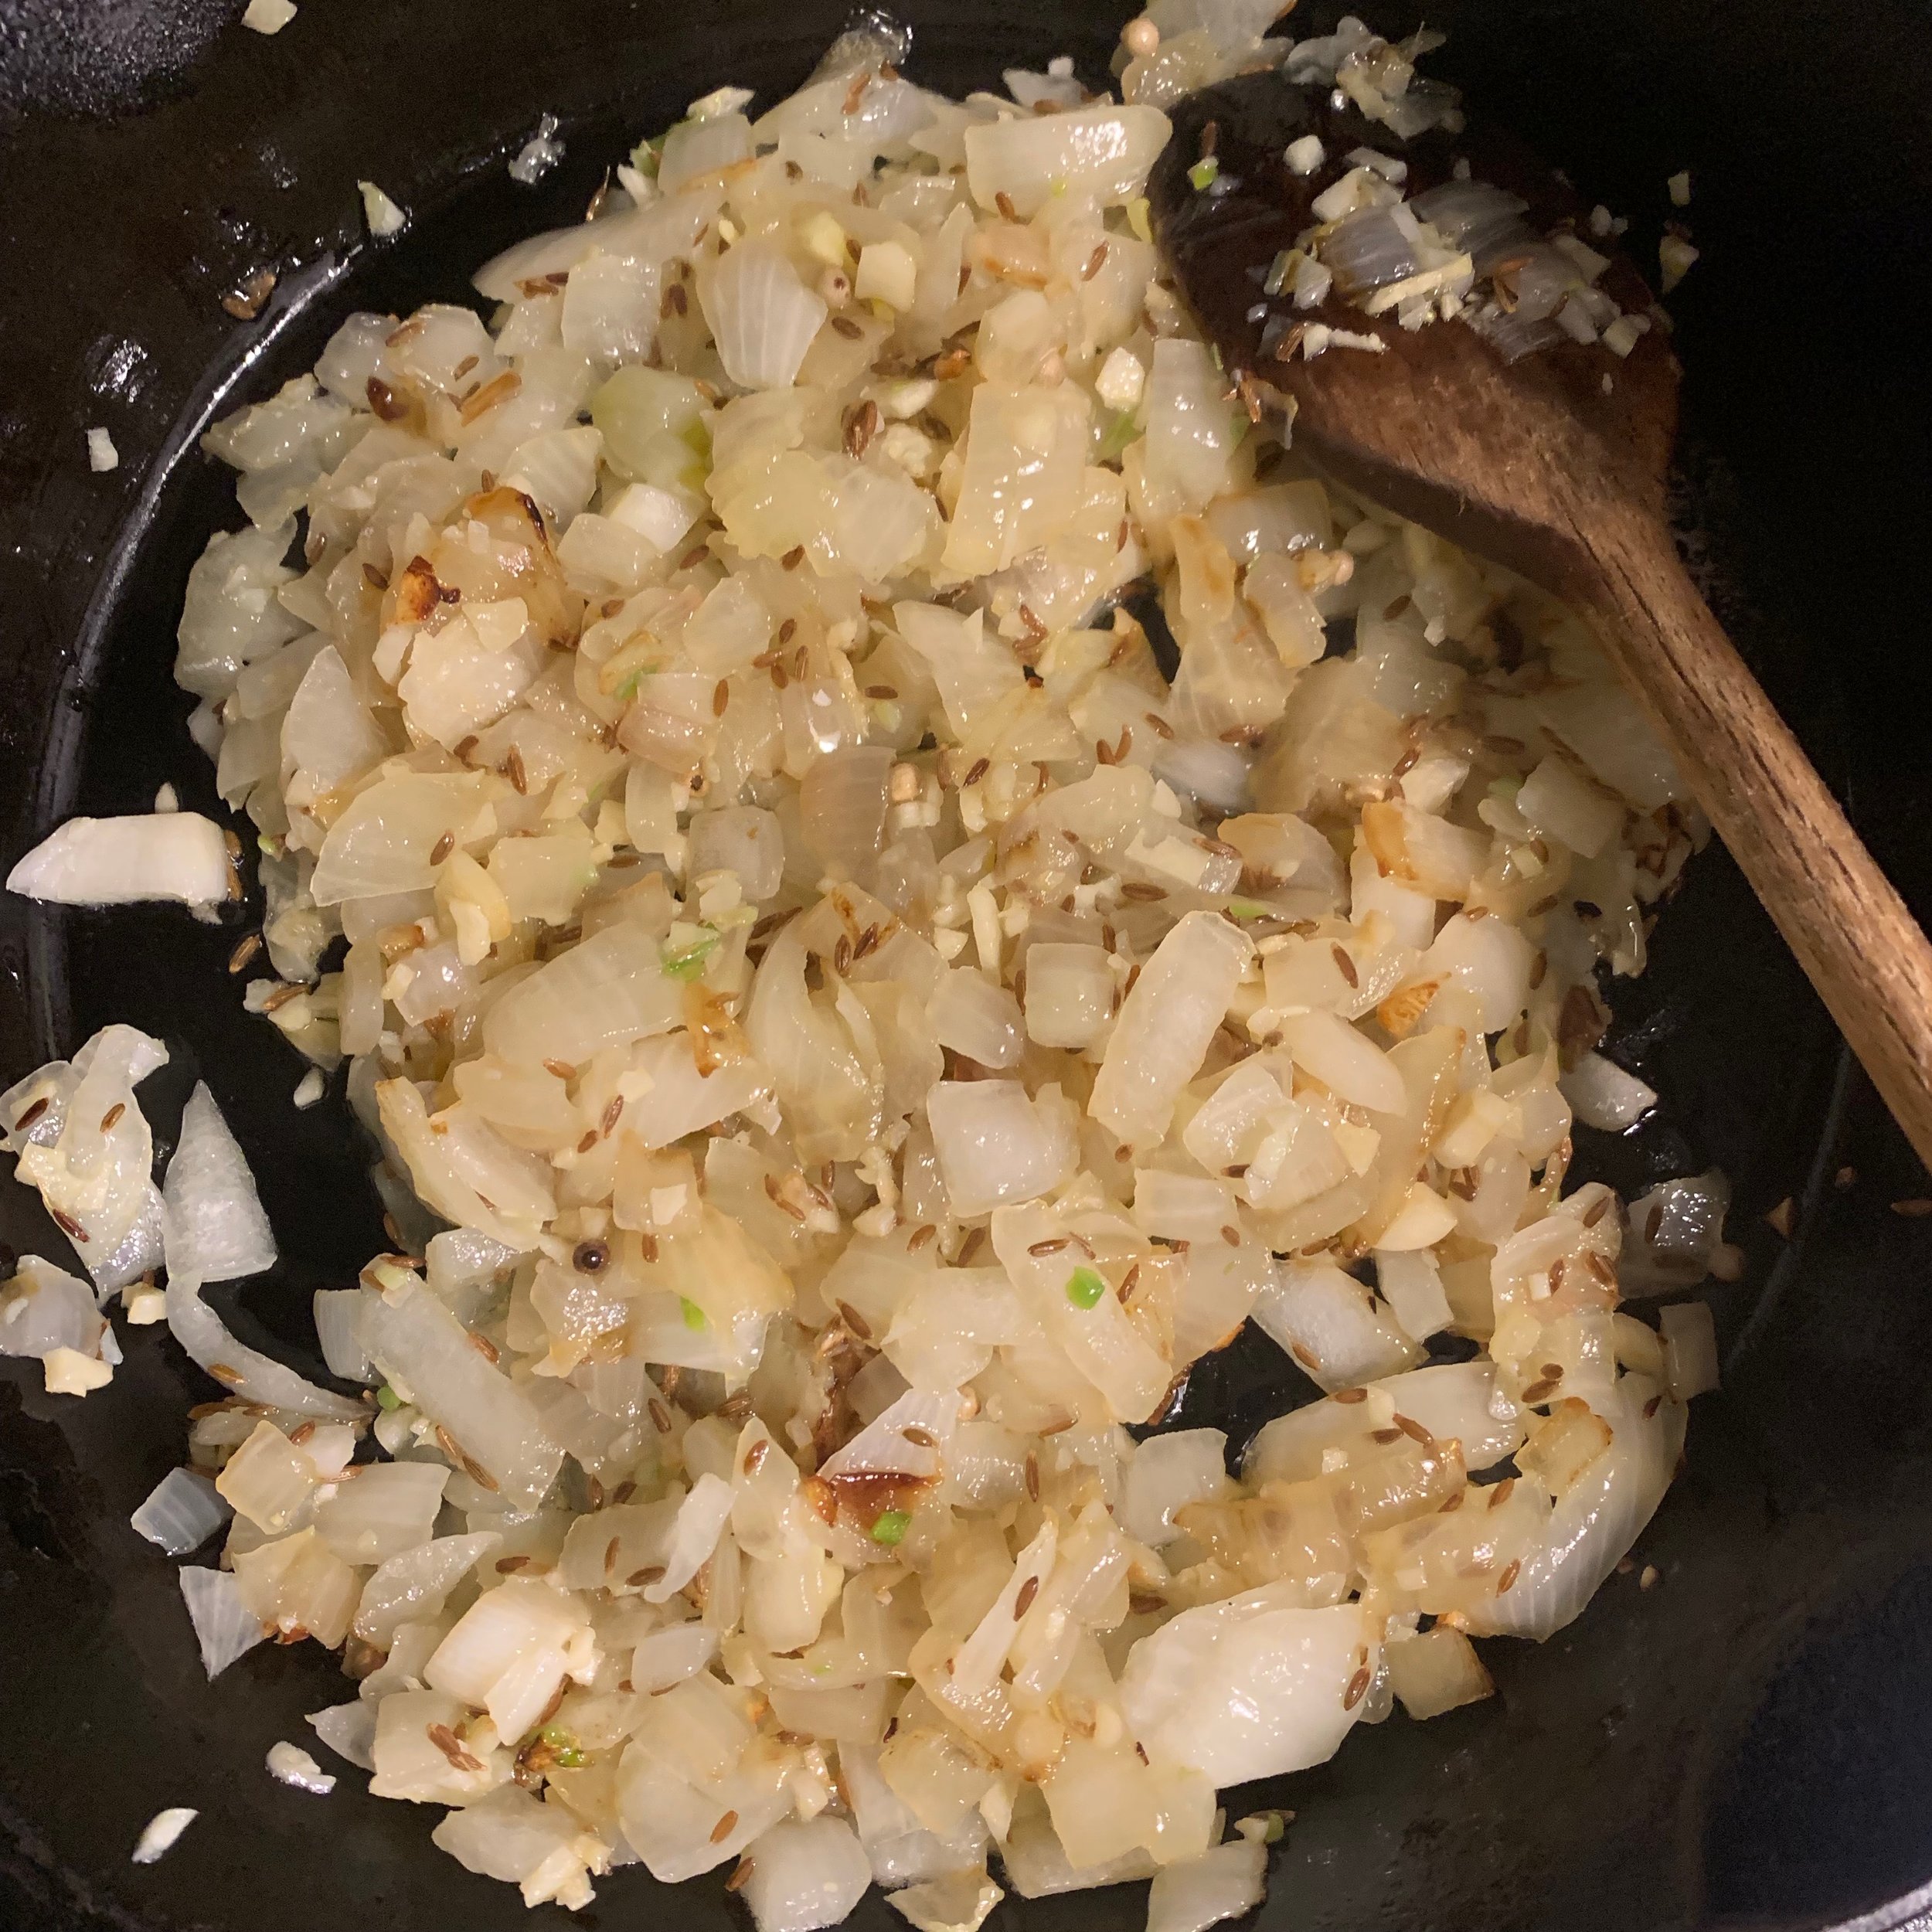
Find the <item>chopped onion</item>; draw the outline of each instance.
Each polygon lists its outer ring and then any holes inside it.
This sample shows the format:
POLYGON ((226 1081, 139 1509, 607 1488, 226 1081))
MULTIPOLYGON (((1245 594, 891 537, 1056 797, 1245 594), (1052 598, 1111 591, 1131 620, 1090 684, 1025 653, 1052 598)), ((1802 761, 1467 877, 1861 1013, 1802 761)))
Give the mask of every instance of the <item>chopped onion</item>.
POLYGON ((1121 1007, 1094 1083, 1087 1111, 1118 1138, 1127 1142, 1158 1141, 1166 1132, 1180 1089, 1198 1070, 1209 1041, 1223 1019, 1253 949, 1246 937, 1226 921, 1206 913, 1189 913, 1164 937, 1121 1007))
POLYGON ((508 1499, 527 1509, 539 1504, 560 1467, 563 1452, 547 1437, 528 1398, 476 1350, 468 1335, 427 1288, 412 1278, 392 1294, 366 1304, 361 1325, 362 1341, 376 1365, 442 1428, 508 1499))
POLYGON ((1165 1866, 1155 1874, 1150 1893, 1147 1932, 1199 1932, 1223 1920, 1241 1917, 1261 1903, 1266 1877, 1267 1848, 1262 1842, 1242 1839, 1211 1848, 1195 1859, 1165 1866))
POLYGON ((233 879, 220 828, 198 813, 179 811, 107 818, 70 818, 15 863, 7 878, 6 889, 36 900, 78 905, 112 905, 158 900, 175 901, 206 913, 230 897, 233 879))
POLYGON ((1601 1131, 1620 1133, 1626 1131, 1658 1103, 1657 1091, 1600 1053, 1587 1053, 1560 1078, 1560 1088, 1579 1121, 1601 1131))
POLYGON ((1153 162, 1166 143, 1170 127, 1166 117, 1154 107, 1104 104, 1046 116, 1003 119, 968 125, 964 138, 968 181, 974 197, 983 208, 992 209, 1003 200, 1022 218, 1031 217, 1056 195, 1074 195, 1106 206, 1123 204, 1140 194, 1153 162))
POLYGON ((1730 1185, 1721 1172, 1712 1172, 1663 1182, 1631 1203, 1628 1211, 1628 1232, 1619 1264, 1618 1284, 1625 1297, 1641 1297, 1696 1285, 1707 1277, 1712 1258, 1723 1243, 1723 1221, 1730 1202, 1730 1185))
POLYGON ((1681 1403, 1719 1386, 1719 1360, 1713 1320, 1709 1307, 1702 1302, 1690 1302, 1665 1308, 1659 1313, 1667 1384, 1671 1400, 1681 1403))
POLYGON ((345 1380, 367 1383, 373 1379, 372 1366, 361 1340, 359 1329, 359 1311, 366 1291, 360 1289, 315 1291, 312 1300, 315 1328, 323 1358, 331 1373, 345 1380))
POLYGON ((1182 1533, 1174 1521, 1179 1511, 1192 1502, 1220 1496, 1230 1488, 1226 1470, 1226 1437, 1220 1430, 1200 1429, 1153 1436, 1142 1444, 1129 1464, 1120 1512, 1121 1524, 1128 1533, 1151 1548, 1162 1548, 1182 1533))
POLYGON ((131 1518, 131 1527, 171 1556, 185 1556, 200 1548, 230 1520, 233 1509, 207 1478, 190 1469, 177 1468, 165 1476, 131 1518))
POLYGON ((63 1349, 90 1355, 99 1354, 104 1328, 93 1291, 83 1281, 32 1255, 20 1257, 16 1274, 0 1291, 0 1355, 39 1358, 63 1349))
POLYGON ((237 1341, 192 1281, 171 1279, 166 1291, 167 1318, 172 1333, 189 1356, 243 1400, 320 1418, 362 1422, 368 1413, 361 1404, 320 1389, 284 1365, 237 1341))
POLYGON ((719 257, 708 258, 698 277, 698 294, 728 377, 745 389, 781 389, 791 386, 828 310, 823 298, 805 287, 789 258, 770 243, 753 240, 740 243, 719 257))
POLYGON ((814 761, 801 783, 798 801, 805 842, 824 872, 835 879, 865 876, 879 851, 888 801, 888 781, 894 757, 889 747, 856 746, 834 750, 814 761))
POLYGON ((1468 1626, 1476 1634, 1506 1634, 1544 1640, 1574 1620, 1648 1524, 1671 1479, 1684 1435, 1685 1413, 1682 1405, 1666 1400, 1647 1418, 1642 1411, 1655 1386, 1632 1374, 1619 1379, 1599 1411, 1613 1433, 1611 1444, 1559 1499, 1537 1545, 1524 1560, 1509 1590, 1471 1609, 1468 1626))
POLYGON ((927 1094, 927 1109, 934 1145, 954 1216, 963 1219, 984 1213, 1002 1204, 1034 1199, 1054 1186, 1066 1172, 1071 1151, 1064 1134, 1017 1081, 939 1082, 927 1094))
POLYGON ((335 1495, 317 1504, 315 1526, 331 1549, 346 1562, 359 1566, 377 1564, 428 1543, 450 1475, 447 1470, 430 1463, 398 1462, 365 1466, 356 1479, 338 1488, 335 1495))
POLYGON ((1348 1696, 1366 1657, 1371 1676, 1378 1648, 1370 1624, 1359 1604, 1304 1608, 1292 1584, 1276 1584, 1182 1613, 1134 1646, 1120 1685, 1123 1711, 1154 1762, 1198 1770, 1218 1786, 1278 1775, 1326 1761, 1360 1714, 1362 1692, 1348 1696))
POLYGON ((377 1706, 359 1698, 311 1714, 307 1719, 322 1743, 342 1760, 367 1772, 374 1770, 373 1745, 377 1721, 377 1706))
POLYGON ((740 1892, 760 1932, 811 1932, 840 1923, 855 1906, 871 1883, 872 1867, 852 1826, 842 1819, 822 1815, 808 1822, 793 1820, 777 1825, 752 1843, 746 1854, 751 1871, 740 1892))
POLYGON ((1446 1623, 1387 1647, 1385 1654, 1393 1692, 1413 1719, 1422 1720, 1494 1695, 1494 1683, 1468 1638, 1459 1630, 1446 1623))
POLYGON ((240 1581, 232 1573, 215 1569, 185 1567, 179 1573, 181 1588, 194 1628, 205 1670, 211 1680, 267 1636, 267 1628, 243 1605, 240 1581))
POLYGON ((579 1910, 595 1897, 588 1876, 607 1867, 608 1852, 595 1835, 584 1830, 566 1805, 545 1804, 523 1789, 509 1784, 492 1791, 479 1802, 448 1812, 431 1835, 433 1841, 470 1870, 519 1885, 527 1906, 553 1901, 579 1910))
POLYGON ((1353 1387, 1393 1374, 1414 1363, 1421 1352, 1396 1323, 1381 1311, 1368 1290, 1351 1279, 1331 1260, 1291 1261, 1284 1267, 1278 1283, 1264 1291, 1254 1310, 1257 1322, 1325 1390, 1353 1387))
POLYGON ((184 1111, 177 1145, 164 1182, 165 1239, 170 1277, 196 1287, 257 1274, 275 1265, 276 1244, 247 1161, 204 1082, 197 1082, 184 1111))
POLYGON ((702 1474, 680 1505, 665 1553, 663 1576, 645 1587, 642 1594, 647 1601, 662 1604, 683 1589, 712 1555, 730 1517, 736 1495, 732 1485, 714 1474, 702 1474))
POLYGON ((437 1538, 389 1558, 378 1567, 364 1586, 355 1621, 355 1634, 377 1648, 387 1648, 401 1623, 430 1619, 440 1614, 449 1595, 470 1571, 502 1546, 502 1537, 494 1531, 437 1538))
POLYGON ((887 1902, 920 1932, 977 1932, 1005 1894, 981 1869, 955 1871, 887 1893, 887 1902))

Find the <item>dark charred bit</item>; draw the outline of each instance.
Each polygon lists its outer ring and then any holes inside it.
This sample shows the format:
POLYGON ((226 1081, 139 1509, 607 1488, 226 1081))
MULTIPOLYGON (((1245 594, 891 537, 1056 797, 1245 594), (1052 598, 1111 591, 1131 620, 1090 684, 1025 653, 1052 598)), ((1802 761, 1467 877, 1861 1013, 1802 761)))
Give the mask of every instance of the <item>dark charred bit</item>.
POLYGON ((1180 649, 1169 626, 1158 588, 1151 580, 1143 580, 1129 587, 1121 600, 1121 607, 1141 625, 1163 680, 1171 685, 1179 673, 1180 649))

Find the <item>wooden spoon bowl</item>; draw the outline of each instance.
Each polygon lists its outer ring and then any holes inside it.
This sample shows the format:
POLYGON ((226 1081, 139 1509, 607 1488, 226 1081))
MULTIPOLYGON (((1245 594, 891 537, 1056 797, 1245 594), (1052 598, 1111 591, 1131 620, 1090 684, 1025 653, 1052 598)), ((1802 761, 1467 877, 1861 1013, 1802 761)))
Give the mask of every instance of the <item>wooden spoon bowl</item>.
POLYGON ((1189 97, 1172 110, 1173 135, 1149 182, 1154 226, 1179 287, 1240 390, 1270 386, 1292 405, 1294 444, 1345 486, 1564 597, 1591 615, 1610 655, 1921 1158, 1932 1164, 1932 949, 1685 573, 1665 514, 1679 376, 1665 322, 1636 267, 1609 242, 1583 237, 1611 260, 1599 284, 1626 311, 1651 321, 1628 356, 1567 339, 1511 362, 1461 319, 1406 330, 1332 294, 1306 311, 1262 287, 1270 264, 1319 223, 1310 204, 1364 147, 1404 160, 1410 196, 1451 179, 1456 165, 1528 202, 1525 220, 1540 234, 1580 222, 1585 207, 1567 183, 1503 131, 1479 124, 1402 141, 1327 90, 1301 87, 1271 71, 1236 77, 1189 97), (1383 352, 1333 346, 1312 361, 1294 351, 1299 321, 1379 337, 1383 352), (1290 141, 1318 134, 1328 158, 1304 179, 1285 164, 1290 141))

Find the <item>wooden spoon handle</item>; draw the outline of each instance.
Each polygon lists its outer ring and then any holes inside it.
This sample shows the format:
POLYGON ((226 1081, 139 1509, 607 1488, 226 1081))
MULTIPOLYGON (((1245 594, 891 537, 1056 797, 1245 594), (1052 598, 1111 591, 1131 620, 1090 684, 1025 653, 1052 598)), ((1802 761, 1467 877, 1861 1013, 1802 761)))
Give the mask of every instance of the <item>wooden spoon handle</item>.
POLYGON ((1668 529, 1634 512, 1579 521, 1600 577, 1594 604, 1605 648, 1675 757, 1684 777, 1920 1158, 1932 1167, 1932 947, 1684 572, 1668 529))

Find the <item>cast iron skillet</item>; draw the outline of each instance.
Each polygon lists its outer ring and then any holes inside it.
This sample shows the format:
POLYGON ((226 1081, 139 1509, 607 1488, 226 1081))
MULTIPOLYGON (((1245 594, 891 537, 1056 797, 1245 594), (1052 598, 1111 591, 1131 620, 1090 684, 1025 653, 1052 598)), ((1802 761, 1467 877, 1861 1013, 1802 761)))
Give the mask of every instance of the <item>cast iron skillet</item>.
MULTIPOLYGON (((1628 1188, 1716 1162, 1734 1178, 1746 1278, 1717 1297, 1726 1388, 1696 1406, 1687 1468, 1636 1553, 1660 1580, 1614 1579, 1580 1621, 1546 1646, 1488 1645, 1500 1696, 1422 1726, 1396 1716, 1321 1769, 1253 1796, 1300 1815, 1276 1856, 1264 1925, 1420 1932, 1896 1924, 1932 1899, 1932 1223, 1889 1211, 1930 1192, 1723 853, 1709 852, 1658 931, 1649 975, 1616 988, 1615 1052, 1665 1091, 1662 1114, 1631 1141, 1590 1141, 1585 1168, 1628 1188), (1761 1217, 1791 1196, 1799 1232, 1785 1243, 1761 1217)), ((192 447, 207 418, 306 368, 344 312, 465 298, 467 270, 517 234, 576 216, 608 162, 716 83, 794 86, 840 25, 844 1, 315 0, 273 41, 238 29, 233 0, 3 0, 0 19, 0 861, 69 811, 145 809, 162 780, 216 809, 168 669, 185 575, 211 529, 237 523, 227 478, 192 447), (547 110, 562 119, 568 158, 536 189, 512 185, 503 165, 547 110), (413 213, 405 237, 372 249, 359 224, 355 178, 377 179, 413 213), (232 320, 219 296, 264 265, 282 280, 259 321, 232 320), (90 476, 82 430, 109 426, 124 466, 90 476)), ((1689 379, 1684 522, 1723 615, 1922 917, 1932 911, 1921 577, 1932 548, 1923 352, 1932 175, 1923 102, 1932 26, 1903 0, 1839 5, 1437 0, 1427 18, 1453 36, 1435 63, 1655 241, 1667 174, 1689 165, 1702 261, 1674 304, 1689 379)), ((0 1919, 40 1927, 511 1928, 530 1923, 512 1889, 468 1876, 427 1845, 430 1814, 369 1798, 354 1774, 325 1800, 271 1784, 264 1750, 350 1688, 315 1648, 259 1648, 212 1688, 202 1680, 170 1564, 127 1529, 127 1513, 179 1456, 185 1406, 215 1392, 151 1330, 104 1396, 49 1402, 31 1364, 0 1371, 0 1919), (204 1815, 159 1866, 127 1862, 145 1819, 177 1803, 204 1815)), ((235 934, 163 910, 49 916, 0 906, 0 1075, 8 1080, 117 1018, 163 1035, 174 1062, 144 1093, 165 1145, 191 1078, 205 1072, 253 1156, 285 1257, 276 1275, 230 1297, 240 1321, 305 1362, 309 1291, 345 1282, 382 1237, 339 1098, 301 1115, 287 1102, 300 1070, 223 971, 235 934)), ((1120 20, 1112 4, 917 0, 914 76, 957 90, 1064 51, 1100 75, 1120 20)), ((1189 1412, 1238 1427, 1314 1392, 1266 1345, 1234 1349, 1197 1378, 1189 1412)), ((639 1869, 607 1880, 583 1925, 743 1925, 716 1882, 662 1893, 639 1869)), ((1134 1889, 1000 1908, 997 1932, 1138 1927, 1134 1889)), ((0 1233, 64 1259, 30 1195, 0 1181, 0 1233)), ((875 1896, 852 1923, 901 1925, 875 1896)))

